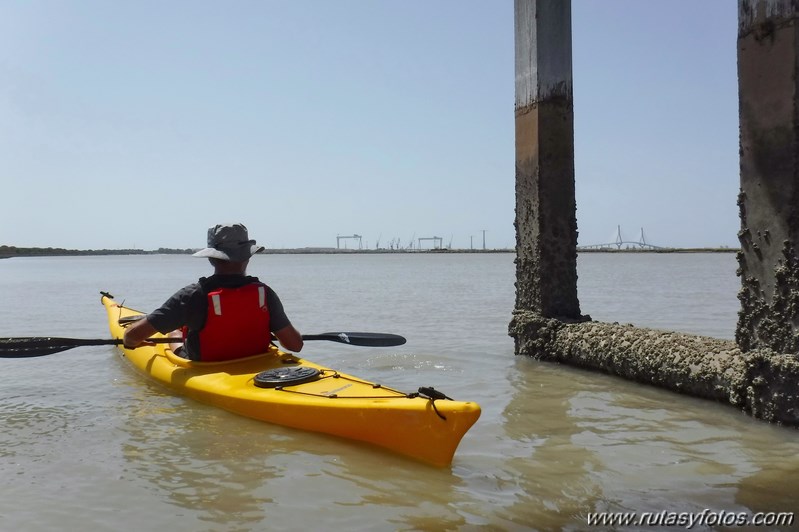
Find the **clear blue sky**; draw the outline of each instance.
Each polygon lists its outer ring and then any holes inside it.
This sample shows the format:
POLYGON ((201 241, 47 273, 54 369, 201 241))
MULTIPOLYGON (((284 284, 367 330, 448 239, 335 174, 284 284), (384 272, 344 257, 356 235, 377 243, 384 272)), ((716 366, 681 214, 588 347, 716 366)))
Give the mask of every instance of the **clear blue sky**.
MULTIPOLYGON (((509 0, 359 0, 205 1, 7 0, 0 3, 0 244, 76 248, 201 247, 208 226, 225 221, 243 221, 257 241, 270 247, 335 246, 337 235, 360 234, 368 246, 437 235, 454 247, 481 246, 485 229, 487 247, 514 247, 514 123, 513 2, 509 0)), ((738 136, 736 60, 736 2, 725 0, 692 1, 573 0, 573 26, 576 186, 580 245, 613 241, 619 224, 625 238, 637 241, 642 227, 651 243, 672 246, 737 246, 738 136)))

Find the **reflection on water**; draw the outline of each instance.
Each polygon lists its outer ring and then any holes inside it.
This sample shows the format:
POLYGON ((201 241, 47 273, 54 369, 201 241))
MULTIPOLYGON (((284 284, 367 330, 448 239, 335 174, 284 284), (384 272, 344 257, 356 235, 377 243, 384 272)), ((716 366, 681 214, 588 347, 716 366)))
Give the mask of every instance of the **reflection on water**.
POLYGON ((254 431, 247 420, 231 420, 227 414, 183 399, 152 392, 153 386, 144 385, 134 396, 123 427, 128 436, 122 440, 122 455, 128 464, 122 479, 145 481, 157 492, 156 496, 167 499, 179 507, 196 511, 200 520, 215 523, 256 523, 265 519, 268 506, 274 501, 258 493, 258 487, 283 473, 276 468, 263 463, 262 457, 282 452, 278 436, 271 439, 269 431, 254 431))
MULTIPOLYGON (((503 495, 502 508, 496 514, 513 525, 535 525, 544 529, 562 529, 587 509, 594 507, 603 493, 594 476, 603 466, 596 455, 574 440, 581 431, 572 412, 572 402, 579 393, 579 386, 564 387, 551 377, 551 369, 528 359, 519 358, 509 375, 509 382, 512 387, 511 398, 503 411, 505 432, 511 447, 503 450, 505 457, 503 467, 497 477, 503 495)), ((586 381, 586 386, 590 388, 592 383, 586 381)))
POLYGON ((121 440, 122 454, 127 464, 121 479, 147 484, 155 496, 190 511, 201 521, 245 530, 259 523, 270 523, 270 527, 306 528, 297 523, 308 523, 307 514, 317 491, 322 498, 329 497, 332 487, 338 495, 323 512, 326 522, 346 524, 357 514, 360 523, 365 513, 376 513, 374 530, 383 526, 418 529, 453 529, 466 523, 457 508, 470 498, 468 490, 458 489, 462 481, 446 469, 431 468, 372 447, 323 435, 310 434, 243 418, 173 396, 155 386, 142 382, 121 426, 126 434, 121 440), (297 512, 293 520, 287 517, 292 507, 297 512))
POLYGON ((246 529, 257 523, 274 522, 271 514, 279 510, 284 516, 287 507, 296 506, 297 516, 302 522, 302 509, 308 507, 308 501, 296 488, 285 484, 322 483, 352 484, 346 492, 356 496, 344 504, 359 505, 371 495, 361 495, 375 487, 358 474, 352 473, 336 452, 337 448, 346 444, 336 439, 297 431, 243 418, 175 396, 157 386, 142 382, 136 387, 131 408, 127 409, 123 427, 127 436, 121 440, 122 454, 127 464, 123 478, 139 483, 144 482, 154 495, 190 512, 200 520, 228 527, 236 525, 246 529), (273 489, 278 484, 285 485, 282 490, 273 489))
POLYGON ((508 457, 498 481, 504 481, 503 494, 517 499, 497 513, 512 522, 545 528, 579 530, 589 512, 660 512, 664 510, 693 512, 710 511, 744 512, 795 511, 799 484, 799 445, 794 430, 768 426, 724 406, 640 386, 612 377, 601 378, 581 370, 520 359, 510 381, 515 391, 504 412, 508 444, 502 451, 508 457), (566 388, 561 385, 565 373, 574 384, 566 388), (781 442, 776 448, 767 447, 775 437, 781 442), (791 487, 776 490, 777 482, 791 487), (507 489, 515 479, 517 490, 507 489))

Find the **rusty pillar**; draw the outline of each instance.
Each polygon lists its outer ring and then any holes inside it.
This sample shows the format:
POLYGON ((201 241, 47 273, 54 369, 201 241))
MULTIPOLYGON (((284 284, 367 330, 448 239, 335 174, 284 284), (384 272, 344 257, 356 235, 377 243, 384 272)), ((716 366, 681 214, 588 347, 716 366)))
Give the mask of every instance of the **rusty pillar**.
POLYGON ((573 319, 581 316, 577 294, 576 250, 577 238, 574 169, 571 22, 571 0, 515 0, 515 50, 516 220, 516 311, 532 312, 543 317, 573 319))
POLYGON ((739 235, 742 248, 738 256, 742 288, 739 294, 741 305, 735 340, 743 351, 766 347, 780 353, 799 353, 799 182, 799 24, 799 0, 739 0, 738 66, 740 137, 740 189, 739 201, 741 224, 739 235))

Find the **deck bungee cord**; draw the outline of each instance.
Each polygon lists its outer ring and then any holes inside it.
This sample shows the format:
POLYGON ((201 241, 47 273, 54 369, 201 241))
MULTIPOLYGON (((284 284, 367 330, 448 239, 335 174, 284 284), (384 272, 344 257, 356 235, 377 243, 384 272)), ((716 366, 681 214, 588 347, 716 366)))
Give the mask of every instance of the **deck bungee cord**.
POLYGON ((454 400, 441 392, 436 390, 432 387, 419 387, 417 392, 407 393, 375 383, 340 374, 338 371, 330 369, 318 369, 305 366, 290 366, 261 372, 254 377, 254 386, 313 397, 322 397, 332 399, 378 399, 382 400, 393 399, 413 399, 419 397, 428 399, 439 418, 446 420, 445 416, 441 414, 435 404, 435 400, 454 400), (311 382, 324 380, 325 379, 337 379, 370 386, 375 389, 397 394, 391 398, 384 395, 371 395, 339 396, 336 392, 341 391, 342 387, 327 392, 312 392, 291 389, 292 386, 297 386, 311 382))

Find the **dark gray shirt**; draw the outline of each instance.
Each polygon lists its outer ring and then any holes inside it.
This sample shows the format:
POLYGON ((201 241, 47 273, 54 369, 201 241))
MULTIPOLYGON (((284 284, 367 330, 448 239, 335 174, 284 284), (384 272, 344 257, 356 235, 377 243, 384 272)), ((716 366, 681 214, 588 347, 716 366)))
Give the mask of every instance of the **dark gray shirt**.
MULTIPOLYGON (((188 331, 185 347, 186 353, 181 353, 192 359, 198 359, 196 355, 199 351, 199 331, 204 327, 208 310, 208 292, 220 288, 237 288, 253 282, 259 282, 257 278, 243 275, 213 275, 208 278, 203 278, 198 282, 187 286, 176 292, 160 307, 147 315, 148 322, 159 332, 165 334, 186 326, 188 331)), ((271 288, 267 286, 266 295, 266 301, 270 317, 270 331, 274 332, 292 324, 285 313, 282 303, 277 295, 271 288)))

